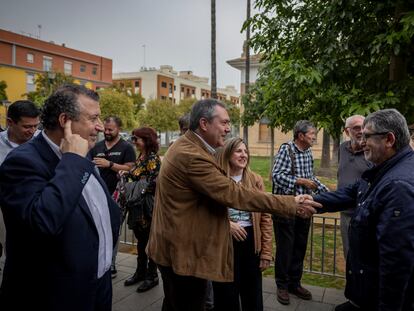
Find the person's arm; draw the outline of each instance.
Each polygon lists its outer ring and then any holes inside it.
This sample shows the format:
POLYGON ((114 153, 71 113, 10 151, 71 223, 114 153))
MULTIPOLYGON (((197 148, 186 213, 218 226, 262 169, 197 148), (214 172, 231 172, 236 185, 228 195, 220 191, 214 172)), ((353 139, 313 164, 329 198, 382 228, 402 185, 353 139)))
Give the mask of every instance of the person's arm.
POLYGON ((186 176, 189 184, 194 190, 224 206, 231 206, 241 210, 264 212, 272 212, 287 217, 292 217, 302 212, 309 216, 314 210, 310 201, 303 196, 298 197, 274 195, 269 194, 234 183, 230 178, 225 175, 213 160, 200 155, 195 155, 190 158, 186 167, 186 176), (303 199, 303 203, 298 202, 303 199))
POLYGON ((48 163, 34 161, 20 154, 16 154, 5 162, 1 168, 0 177, 1 204, 5 215, 10 219, 14 220, 16 225, 28 226, 33 229, 47 235, 56 235, 60 233, 67 220, 78 206, 83 189, 90 176, 94 170, 94 164, 82 156, 69 152, 63 154, 62 158, 56 167, 52 177, 46 172, 48 163))
POLYGON ((289 145, 285 144, 281 146, 281 148, 276 156, 274 165, 272 171, 272 176, 275 186, 284 190, 285 194, 293 194, 295 186, 297 183, 297 178, 292 175, 292 162, 288 151, 289 145))
POLYGON ((344 187, 332 192, 324 192, 314 196, 313 199, 317 202, 321 203, 323 207, 317 210, 318 213, 335 212, 345 210, 351 207, 356 207, 358 189, 360 181, 357 182, 346 187, 344 187))
POLYGON ((414 186, 406 181, 395 181, 385 186, 380 192, 382 196, 376 200, 382 205, 377 208, 381 211, 376 228, 376 237, 378 242, 379 252, 379 301, 378 310, 382 311, 397 310, 402 310, 404 298, 412 296, 412 292, 407 292, 409 282, 412 277, 414 269, 414 203, 413 196, 414 186))

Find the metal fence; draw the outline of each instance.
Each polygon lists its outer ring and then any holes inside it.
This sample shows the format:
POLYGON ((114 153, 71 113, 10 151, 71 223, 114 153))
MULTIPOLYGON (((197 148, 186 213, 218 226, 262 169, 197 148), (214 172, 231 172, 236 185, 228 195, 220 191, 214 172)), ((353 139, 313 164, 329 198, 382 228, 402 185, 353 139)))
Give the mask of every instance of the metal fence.
MULTIPOLYGON (((345 264, 342 247, 342 241, 340 231, 340 221, 338 217, 318 215, 312 216, 308 242, 307 252, 304 263, 304 271, 317 274, 333 276, 340 278, 344 278, 345 264)), ((120 243, 131 245, 136 245, 136 240, 132 231, 128 229, 126 223, 124 223, 120 239, 120 243)))
POLYGON ((317 274, 333 276, 341 278, 345 278, 345 260, 343 255, 342 242, 340 231, 340 221, 338 217, 330 216, 316 215, 312 217, 308 241, 308 244, 306 256, 304 263, 304 271, 317 274))

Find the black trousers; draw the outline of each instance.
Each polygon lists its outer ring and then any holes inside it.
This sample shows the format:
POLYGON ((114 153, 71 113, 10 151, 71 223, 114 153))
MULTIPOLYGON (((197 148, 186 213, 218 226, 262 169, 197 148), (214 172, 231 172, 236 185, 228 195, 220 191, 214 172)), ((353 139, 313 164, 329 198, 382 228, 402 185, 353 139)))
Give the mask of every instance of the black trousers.
POLYGON ((149 239, 150 227, 146 228, 142 228, 141 226, 136 226, 132 229, 137 240, 137 250, 138 254, 137 261, 137 273, 139 277, 144 277, 147 279, 154 279, 157 275, 157 267, 154 261, 148 257, 145 251, 147 244, 149 239))
POLYGON ((303 270, 303 263, 306 252, 307 243, 310 224, 310 220, 297 217, 293 219, 288 219, 281 217, 273 216, 273 221, 276 244, 275 278, 277 287, 283 289, 294 288, 300 286, 303 270))
POLYGON ((255 254, 253 227, 244 227, 247 232, 247 237, 245 241, 239 242, 233 239, 234 257, 234 282, 229 282, 225 283, 219 282, 213 282, 214 296, 214 311, 263 311, 262 279, 262 275, 259 267, 260 263, 260 259, 259 255, 255 254))
POLYGON ((202 279, 190 276, 182 276, 174 273, 171 267, 158 266, 163 280, 164 296, 162 311, 204 311, 207 292, 207 280, 202 279))

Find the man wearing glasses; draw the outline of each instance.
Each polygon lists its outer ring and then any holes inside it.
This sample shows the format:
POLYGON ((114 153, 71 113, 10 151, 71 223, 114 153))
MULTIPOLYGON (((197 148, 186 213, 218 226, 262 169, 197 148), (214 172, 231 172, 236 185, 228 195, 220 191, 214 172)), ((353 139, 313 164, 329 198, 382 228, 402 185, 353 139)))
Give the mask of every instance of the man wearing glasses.
MULTIPOLYGON (((354 183, 359 179, 364 171, 372 167, 371 163, 365 159, 362 144, 362 133, 364 117, 360 115, 354 115, 346 119, 345 126, 345 132, 349 139, 340 145, 338 156, 338 180, 337 189, 342 188, 354 183)), ((346 259, 349 247, 348 232, 349 224, 354 210, 351 205, 349 209, 341 211, 340 216, 340 226, 343 245, 344 257, 346 259)))
POLYGON ((362 310, 413 310, 414 298, 414 237, 414 152, 410 146, 410 135, 405 118, 396 109, 385 109, 370 114, 364 121, 362 135, 362 146, 366 160, 371 161, 375 166, 364 172, 361 179, 354 184, 330 193, 323 193, 314 197, 315 201, 323 204, 322 212, 343 210, 353 206, 354 210, 349 229, 349 249, 347 260, 345 295, 350 301, 336 307, 335 311, 362 310))

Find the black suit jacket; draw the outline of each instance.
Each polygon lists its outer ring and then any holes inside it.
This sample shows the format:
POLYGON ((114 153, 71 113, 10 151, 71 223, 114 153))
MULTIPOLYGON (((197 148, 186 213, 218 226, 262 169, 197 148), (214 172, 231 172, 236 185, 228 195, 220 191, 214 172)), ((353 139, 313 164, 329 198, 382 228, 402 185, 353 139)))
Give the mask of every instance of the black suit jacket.
POLYGON ((3 278, 1 300, 0 305, 6 306, 10 303, 14 310, 28 308, 34 310, 88 310, 86 307, 98 285, 97 275, 99 236, 90 211, 82 195, 82 191, 91 174, 94 174, 104 189, 107 198, 114 244, 116 242, 120 219, 119 209, 109 194, 106 186, 94 169, 94 164, 89 160, 73 153, 65 153, 60 161, 41 134, 40 133, 35 139, 17 148, 10 153, 0 168, 0 203, 4 217, 7 232, 6 251, 7 255, 3 278))

